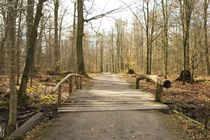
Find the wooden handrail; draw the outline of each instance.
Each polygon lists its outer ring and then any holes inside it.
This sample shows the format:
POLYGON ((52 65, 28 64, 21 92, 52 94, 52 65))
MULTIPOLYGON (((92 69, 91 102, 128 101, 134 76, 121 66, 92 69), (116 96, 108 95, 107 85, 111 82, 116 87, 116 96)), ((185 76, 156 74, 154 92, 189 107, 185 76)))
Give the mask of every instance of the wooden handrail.
POLYGON ((70 74, 65 77, 59 82, 58 82, 53 90, 53 92, 59 91, 58 92, 57 102, 58 106, 61 106, 61 102, 62 98, 61 93, 62 93, 61 88, 62 90, 62 84, 68 80, 69 80, 69 96, 72 92, 72 86, 73 86, 72 82, 74 76, 75 78, 76 83, 75 81, 76 87, 76 89, 82 89, 82 75, 76 74, 70 74))
POLYGON ((136 89, 139 89, 139 81, 145 79, 149 80, 150 81, 151 81, 156 84, 156 88, 155 101, 160 102, 161 102, 162 98, 163 87, 164 88, 170 88, 171 86, 171 81, 166 79, 163 79, 156 75, 139 75, 138 77, 137 75, 136 82, 136 89))

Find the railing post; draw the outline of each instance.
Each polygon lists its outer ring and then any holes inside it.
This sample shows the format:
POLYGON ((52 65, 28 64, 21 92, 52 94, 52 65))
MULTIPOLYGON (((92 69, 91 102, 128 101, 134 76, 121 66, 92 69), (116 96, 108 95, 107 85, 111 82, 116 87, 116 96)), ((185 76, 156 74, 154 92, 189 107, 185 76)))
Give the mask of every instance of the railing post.
POLYGON ((76 89, 79 89, 79 85, 78 76, 75 76, 76 89))
POLYGON ((82 76, 79 77, 80 81, 80 85, 79 83, 80 86, 80 89, 82 89, 82 76))
POLYGON ((72 77, 69 77, 69 96, 72 92, 72 77))
POLYGON ((139 89, 139 80, 137 78, 136 83, 136 89, 139 89))
POLYGON ((157 84, 156 88, 155 101, 157 102, 161 102, 162 100, 162 98, 163 86, 159 84, 157 84))
POLYGON ((57 101, 59 108, 61 105, 61 84, 58 89, 58 101, 57 101))

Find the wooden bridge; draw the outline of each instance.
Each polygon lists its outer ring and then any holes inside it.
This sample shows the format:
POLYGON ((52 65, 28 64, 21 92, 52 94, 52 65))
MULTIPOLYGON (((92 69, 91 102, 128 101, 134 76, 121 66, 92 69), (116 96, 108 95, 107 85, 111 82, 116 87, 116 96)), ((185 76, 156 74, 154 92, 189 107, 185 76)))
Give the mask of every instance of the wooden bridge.
MULTIPOLYGON (((67 101, 58 108, 58 112, 62 113, 65 112, 76 112, 99 111, 106 111, 137 110, 166 110, 169 108, 165 105, 154 101, 155 99, 153 94, 141 90, 137 90, 124 80, 113 74, 101 74, 99 75, 95 75, 93 80, 91 80, 91 84, 92 86, 91 88, 87 88, 76 90, 75 92, 71 93, 67 101)), ((81 83, 78 80, 77 83, 81 83)))
MULTIPOLYGON (((113 74, 100 74, 91 76, 94 78, 88 82, 88 86, 84 86, 81 90, 81 77, 77 75, 69 75, 66 79, 70 78, 70 95, 68 99, 64 104, 60 104, 58 109, 59 115, 49 123, 46 128, 37 138, 37 140, 68 140, 72 139, 79 140, 146 140, 154 140, 158 139, 165 140, 174 140, 181 139, 186 136, 183 134, 173 125, 168 116, 155 110, 169 110, 166 105, 156 102, 153 94, 137 89, 133 86, 118 76, 113 74), (72 78, 76 78, 77 90, 71 94, 72 78)), ((61 86, 62 82, 56 86, 60 100, 62 90, 61 86)))

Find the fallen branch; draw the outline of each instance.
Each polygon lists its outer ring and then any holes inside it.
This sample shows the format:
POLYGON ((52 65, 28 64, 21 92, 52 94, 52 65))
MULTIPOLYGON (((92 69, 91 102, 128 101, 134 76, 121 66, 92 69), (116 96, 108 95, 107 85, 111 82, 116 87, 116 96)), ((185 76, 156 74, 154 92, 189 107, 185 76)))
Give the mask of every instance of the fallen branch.
POLYGON ((38 113, 33 116, 21 126, 16 130, 8 137, 6 139, 10 140, 11 139, 23 139, 23 137, 27 132, 31 130, 40 122, 43 117, 44 114, 40 112, 38 113))

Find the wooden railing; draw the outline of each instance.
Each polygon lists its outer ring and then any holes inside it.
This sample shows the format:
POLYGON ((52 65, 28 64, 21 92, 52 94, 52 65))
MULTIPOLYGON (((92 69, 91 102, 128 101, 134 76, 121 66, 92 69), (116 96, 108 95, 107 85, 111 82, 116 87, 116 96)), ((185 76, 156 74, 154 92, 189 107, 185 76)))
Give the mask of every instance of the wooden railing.
POLYGON ((68 75, 59 82, 58 82, 53 90, 53 92, 57 92, 58 90, 57 102, 58 106, 61 106, 62 94, 62 84, 67 81, 68 81, 69 87, 68 85, 69 91, 68 89, 69 93, 69 96, 72 92, 73 86, 73 77, 75 80, 76 89, 82 89, 82 75, 76 74, 70 74, 68 75))
POLYGON ((160 102, 161 102, 162 98, 163 87, 164 88, 170 88, 171 86, 171 81, 166 79, 163 79, 156 75, 140 75, 136 77, 136 89, 139 89, 139 84, 140 80, 146 79, 150 81, 151 81, 156 84, 156 88, 155 101, 160 102))

